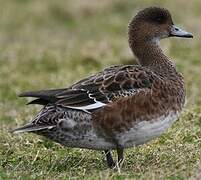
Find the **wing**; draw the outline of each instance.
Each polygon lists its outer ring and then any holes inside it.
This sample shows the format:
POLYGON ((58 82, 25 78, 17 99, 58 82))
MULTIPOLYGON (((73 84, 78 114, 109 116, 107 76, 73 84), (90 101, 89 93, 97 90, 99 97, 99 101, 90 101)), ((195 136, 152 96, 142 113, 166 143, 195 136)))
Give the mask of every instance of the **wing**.
POLYGON ((33 92, 29 92, 21 94, 20 96, 25 97, 33 97, 38 98, 28 104, 40 104, 45 105, 50 103, 57 104, 70 108, 83 110, 86 111, 92 111, 105 105, 111 102, 113 102, 122 97, 131 96, 137 92, 151 87, 154 79, 154 74, 149 70, 140 66, 129 65, 125 66, 115 66, 108 68, 101 72, 97 74, 84 79, 75 84, 68 88, 64 89, 48 90, 33 92))

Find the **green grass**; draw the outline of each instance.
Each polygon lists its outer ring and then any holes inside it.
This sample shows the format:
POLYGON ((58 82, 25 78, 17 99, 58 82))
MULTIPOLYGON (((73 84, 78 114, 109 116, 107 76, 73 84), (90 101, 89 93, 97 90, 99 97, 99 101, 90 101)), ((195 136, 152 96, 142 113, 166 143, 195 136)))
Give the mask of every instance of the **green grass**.
POLYGON ((184 1, 180 0, 174 1, 138 0, 134 1, 126 0, 116 0, 112 1, 104 0, 70 0, 66 1, 40 0, 0 0, 0 122, 0 179, 49 179, 53 178, 59 179, 160 179, 179 180, 201 176, 201 97, 201 25, 201 0, 184 1), (18 98, 17 94, 23 91, 63 87, 67 86, 83 77, 98 71, 107 66, 114 64, 124 64, 132 62, 133 58, 127 43, 127 23, 138 10, 151 5, 160 5, 169 9, 173 15, 174 23, 181 25, 194 34, 194 39, 190 40, 180 39, 168 39, 162 41, 162 46, 167 55, 173 59, 178 69, 185 77, 187 93, 187 101, 185 109, 180 118, 163 136, 145 145, 130 149, 126 151, 126 158, 121 173, 107 169, 104 160, 104 156, 101 152, 86 150, 65 148, 57 144, 32 134, 11 135, 8 130, 27 122, 35 115, 39 108, 34 106, 25 106, 27 99, 18 98))

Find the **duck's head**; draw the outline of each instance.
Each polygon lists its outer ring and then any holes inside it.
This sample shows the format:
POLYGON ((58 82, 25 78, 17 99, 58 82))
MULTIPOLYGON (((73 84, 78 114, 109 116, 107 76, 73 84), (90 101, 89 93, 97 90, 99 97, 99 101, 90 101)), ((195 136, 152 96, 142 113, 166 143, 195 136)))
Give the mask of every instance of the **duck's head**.
POLYGON ((160 49, 159 44, 160 39, 177 36, 176 37, 188 38, 192 38, 193 36, 192 34, 181 29, 174 25, 171 15, 167 9, 156 7, 150 7, 138 12, 138 13, 132 20, 129 25, 128 35, 129 37, 129 44, 134 54, 137 58, 139 63, 146 66, 152 64, 157 64, 152 61, 163 62, 168 61, 168 58, 164 55, 162 50, 160 49))
POLYGON ((192 38, 193 36, 192 34, 181 29, 174 25, 171 15, 167 9, 156 7, 150 7, 138 12, 138 13, 132 20, 129 25, 129 33, 128 31, 129 37, 129 42, 131 46, 133 44, 131 43, 150 42, 157 42, 161 39, 169 37, 173 37, 173 36, 185 38, 192 38))

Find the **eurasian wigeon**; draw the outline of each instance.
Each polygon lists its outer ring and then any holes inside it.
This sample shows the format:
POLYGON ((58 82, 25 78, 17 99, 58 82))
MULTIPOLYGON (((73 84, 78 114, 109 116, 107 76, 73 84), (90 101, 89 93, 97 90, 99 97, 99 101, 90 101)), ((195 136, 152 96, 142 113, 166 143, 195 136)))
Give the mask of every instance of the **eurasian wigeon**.
POLYGON ((138 12, 129 25, 128 36, 130 48, 138 60, 139 65, 120 65, 109 67, 98 73, 80 81, 67 88, 51 90, 43 90, 35 92, 26 92, 19 95, 22 97, 32 97, 37 98, 28 104, 36 104, 43 105, 43 107, 36 117, 29 123, 12 131, 15 132, 32 132, 46 137, 65 146, 77 148, 84 148, 105 151, 108 166, 111 168, 115 166, 110 150, 117 149, 118 159, 118 164, 123 161, 123 149, 141 145, 161 135, 178 117, 181 111, 185 101, 185 93, 183 77, 177 70, 169 58, 164 54, 159 45, 160 39, 176 36, 178 37, 193 38, 191 34, 175 26, 168 10, 163 8, 155 7, 150 7, 138 12))

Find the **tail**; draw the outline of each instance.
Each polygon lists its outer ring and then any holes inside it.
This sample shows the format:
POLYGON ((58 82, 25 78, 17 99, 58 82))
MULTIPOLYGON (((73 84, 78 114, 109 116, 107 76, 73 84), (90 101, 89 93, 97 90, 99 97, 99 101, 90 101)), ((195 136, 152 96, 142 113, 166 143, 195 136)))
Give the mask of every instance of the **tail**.
POLYGON ((28 123, 30 124, 27 124, 23 126, 10 131, 12 133, 16 133, 29 132, 33 132, 42 130, 46 129, 50 129, 56 126, 54 125, 37 125, 32 123, 28 123))
POLYGON ((66 90, 67 89, 54 89, 52 90, 43 90, 37 91, 27 92, 19 94, 19 97, 31 97, 36 98, 36 99, 28 103, 29 104, 27 105, 32 104, 47 105, 49 103, 53 103, 57 100, 56 96, 57 94, 62 92, 66 90))

